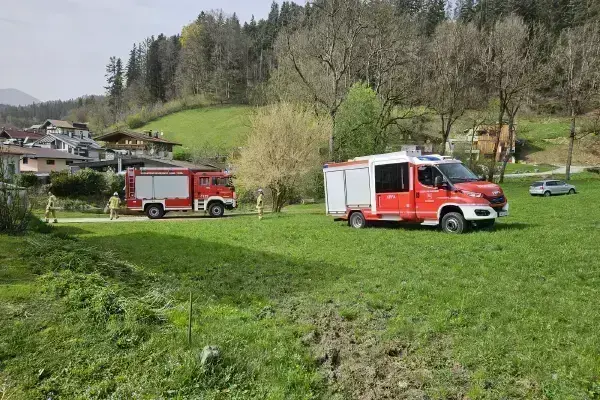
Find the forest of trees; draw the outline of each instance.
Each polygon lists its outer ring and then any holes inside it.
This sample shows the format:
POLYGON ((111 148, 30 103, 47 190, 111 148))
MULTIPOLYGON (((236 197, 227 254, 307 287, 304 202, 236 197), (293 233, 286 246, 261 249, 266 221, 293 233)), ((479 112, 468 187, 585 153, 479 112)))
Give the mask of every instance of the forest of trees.
MULTIPOLYGON (((514 123, 517 114, 525 104, 543 107, 548 104, 574 118, 593 106, 598 86, 598 22, 600 18, 600 3, 588 0, 460 0, 456 3, 443 0, 316 0, 301 6, 289 1, 273 2, 267 18, 241 23, 236 14, 229 15, 219 11, 202 12, 195 21, 183 27, 180 34, 153 36, 134 44, 127 58, 112 57, 106 68, 106 97, 91 97, 63 102, 50 102, 27 107, 5 107, 0 110, 0 120, 23 126, 49 117, 87 119, 95 129, 102 129, 145 107, 191 96, 202 96, 212 103, 248 103, 262 105, 281 100, 307 105, 331 119, 333 128, 329 140, 329 153, 334 158, 352 156, 355 152, 348 143, 360 143, 364 151, 364 140, 353 140, 350 136, 366 130, 349 127, 347 121, 337 127, 338 113, 354 84, 361 83, 375 94, 376 105, 373 120, 366 122, 370 128, 369 150, 383 151, 394 135, 403 135, 397 121, 417 118, 416 105, 439 117, 439 135, 445 142, 458 118, 468 110, 484 109, 495 103, 496 121, 514 123)), ((574 126, 570 136, 575 140, 576 130, 574 126)))

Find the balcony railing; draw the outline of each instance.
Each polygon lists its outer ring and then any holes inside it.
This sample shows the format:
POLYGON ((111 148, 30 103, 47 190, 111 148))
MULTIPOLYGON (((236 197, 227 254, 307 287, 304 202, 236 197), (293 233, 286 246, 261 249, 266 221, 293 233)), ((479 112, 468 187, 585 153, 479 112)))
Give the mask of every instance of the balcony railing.
POLYGON ((106 143, 105 147, 109 149, 131 150, 143 150, 148 146, 145 144, 131 144, 111 143, 106 143))

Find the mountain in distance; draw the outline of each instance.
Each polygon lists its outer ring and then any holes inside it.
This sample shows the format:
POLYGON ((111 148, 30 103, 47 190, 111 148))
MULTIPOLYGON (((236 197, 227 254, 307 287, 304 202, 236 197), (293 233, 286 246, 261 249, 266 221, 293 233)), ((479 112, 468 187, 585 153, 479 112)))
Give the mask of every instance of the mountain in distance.
POLYGON ((30 105, 34 103, 39 103, 40 101, 32 96, 17 89, 9 88, 5 89, 0 89, 0 104, 10 105, 15 106, 24 105, 30 105))

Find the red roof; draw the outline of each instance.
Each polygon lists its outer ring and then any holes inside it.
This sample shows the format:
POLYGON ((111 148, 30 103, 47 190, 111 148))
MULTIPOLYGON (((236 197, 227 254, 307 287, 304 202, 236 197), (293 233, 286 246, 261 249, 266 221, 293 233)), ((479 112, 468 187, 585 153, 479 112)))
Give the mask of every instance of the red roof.
POLYGON ((11 139, 24 139, 28 138, 34 141, 44 136, 43 134, 31 132, 16 130, 9 129, 5 129, 0 132, 4 138, 6 136, 11 139))

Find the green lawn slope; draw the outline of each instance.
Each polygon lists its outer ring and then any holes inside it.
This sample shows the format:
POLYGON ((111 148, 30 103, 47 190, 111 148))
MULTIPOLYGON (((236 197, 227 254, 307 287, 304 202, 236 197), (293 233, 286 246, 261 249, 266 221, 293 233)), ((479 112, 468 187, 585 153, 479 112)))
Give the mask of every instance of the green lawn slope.
POLYGON ((177 142, 188 148, 204 147, 209 146, 221 148, 229 148, 242 145, 245 135, 249 129, 249 118, 253 108, 245 106, 229 106, 227 107, 211 107, 188 110, 169 115, 154 121, 142 127, 141 130, 149 130, 160 131, 164 133, 164 138, 177 142))

